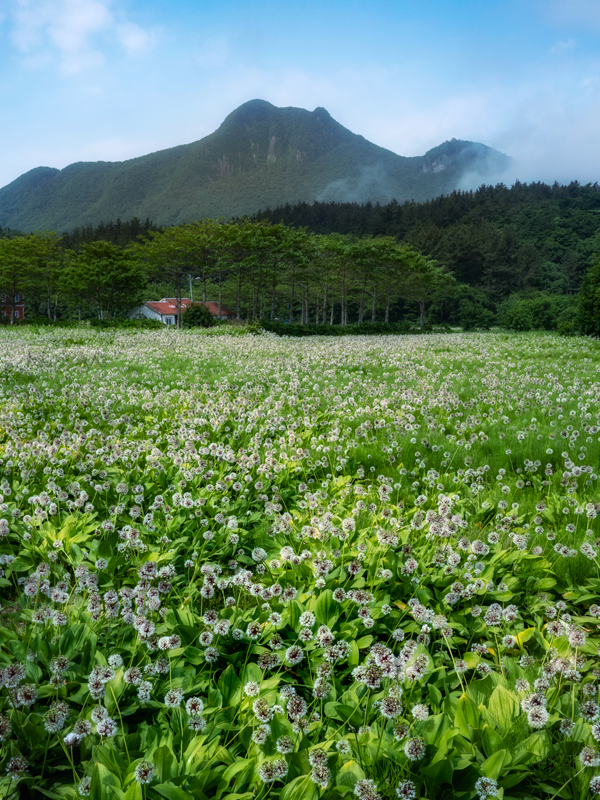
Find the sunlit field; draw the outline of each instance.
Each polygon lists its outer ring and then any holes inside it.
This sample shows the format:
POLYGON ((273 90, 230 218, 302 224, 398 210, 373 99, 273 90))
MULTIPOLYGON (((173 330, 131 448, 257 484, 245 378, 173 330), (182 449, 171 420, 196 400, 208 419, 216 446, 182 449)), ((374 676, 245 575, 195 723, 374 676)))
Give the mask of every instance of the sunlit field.
POLYGON ((0 330, 0 797, 114 800, 312 800, 412 798, 557 798, 579 800, 600 795, 600 577, 598 555, 600 544, 600 342, 543 335, 471 334, 294 339, 209 332, 94 332, 82 329, 0 330))

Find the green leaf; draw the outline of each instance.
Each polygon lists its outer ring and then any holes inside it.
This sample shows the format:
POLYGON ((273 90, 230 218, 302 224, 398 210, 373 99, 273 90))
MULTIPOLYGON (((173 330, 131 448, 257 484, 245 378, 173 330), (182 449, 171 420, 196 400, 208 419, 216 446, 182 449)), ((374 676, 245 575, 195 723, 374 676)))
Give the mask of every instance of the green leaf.
POLYGON ((519 702, 514 694, 498 684, 492 693, 487 704, 487 710, 492 717, 501 735, 505 735, 510 729, 514 722, 521 712, 519 702))
POLYGON ((449 717, 445 714, 438 714, 427 718, 426 720, 418 725, 418 732, 422 737, 426 744, 430 744, 438 747, 441 739, 450 726, 449 717))
POLYGON ((162 783, 170 779, 173 775, 172 769, 174 760, 173 754, 168 746, 164 745, 156 750, 153 757, 153 760, 158 780, 162 783))
POLYGON ((231 663, 223 672, 219 678, 217 685, 222 696, 223 700, 223 706, 229 706, 238 705, 241 700, 241 680, 231 663))
POLYGON ((535 631, 535 627, 530 627, 519 632, 516 637, 520 646, 521 646, 530 639, 534 636, 535 631))
POLYGON ((348 665, 350 668, 354 668, 359 665, 360 659, 360 652, 356 640, 351 640, 351 649, 350 654, 348 658, 348 665))
POLYGON ((442 695, 438 688, 433 684, 429 684, 428 687, 429 698, 432 705, 437 707, 441 706, 442 700, 442 695))
POLYGON ((365 778, 365 774, 363 770, 357 762, 352 760, 345 763, 340 769, 337 774, 336 781, 337 785, 348 787, 353 789, 357 781, 365 778))
POLYGON ((486 724, 483 728, 481 736, 483 748, 486 756, 490 756, 494 753, 502 749, 504 745, 504 741, 501 737, 493 728, 486 724))
POLYGON ((479 710, 473 701, 467 695, 463 694, 458 701, 456 710, 455 723, 464 737, 471 742, 471 729, 479 728, 481 724, 481 716, 479 710))
POLYGON ((184 659, 189 663, 195 666, 197 666, 205 662, 204 655, 203 651, 199 648, 189 645, 184 650, 184 659))
POLYGON ((437 797, 439 788, 443 783, 452 784, 454 769, 452 761, 448 757, 426 767, 420 768, 420 773, 425 777, 429 794, 432 797, 437 797))
POLYGON ((284 786, 280 795, 280 800, 317 800, 318 796, 318 790, 316 786, 310 779, 310 775, 301 775, 284 786))
POLYGON ((480 766, 480 771, 483 776, 497 780, 501 773, 503 767, 506 762, 510 760, 510 756, 507 750, 503 749, 503 750, 498 751, 485 760, 480 766))
POLYGON ((514 760, 519 763, 526 764, 534 764, 542 762, 550 756, 552 752, 552 741, 548 731, 536 731, 523 741, 514 752, 514 760))
POLYGON ((134 781, 129 787, 127 791, 124 796, 123 800, 143 800, 143 794, 141 785, 134 781))
POLYGON ((253 759, 240 759, 232 764, 224 771, 222 776, 224 780, 229 781, 237 774, 241 771, 246 768, 253 763, 253 759))
POLYGON ((333 599, 333 594, 330 589, 326 589, 320 594, 315 607, 315 615, 318 622, 332 628, 339 617, 340 611, 340 604, 333 599))
POLYGON ((112 773, 102 763, 96 763, 93 768, 90 790, 90 794, 91 800, 114 800, 116 793, 110 790, 115 789, 120 790, 120 783, 117 777, 112 773))
POLYGON ((194 800, 194 798, 187 792, 179 787, 169 784, 153 785, 153 789, 168 800, 194 800))

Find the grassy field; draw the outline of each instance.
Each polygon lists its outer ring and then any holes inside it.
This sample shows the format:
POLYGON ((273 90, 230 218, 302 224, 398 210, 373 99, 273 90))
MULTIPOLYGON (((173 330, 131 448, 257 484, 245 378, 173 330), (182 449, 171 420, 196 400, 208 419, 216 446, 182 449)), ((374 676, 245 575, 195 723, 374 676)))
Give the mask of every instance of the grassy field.
POLYGON ((0 331, 0 797, 180 800, 317 800, 398 798, 560 798, 578 800, 600 795, 599 617, 600 342, 543 335, 471 334, 297 339, 190 332, 96 332, 79 328, 0 331))

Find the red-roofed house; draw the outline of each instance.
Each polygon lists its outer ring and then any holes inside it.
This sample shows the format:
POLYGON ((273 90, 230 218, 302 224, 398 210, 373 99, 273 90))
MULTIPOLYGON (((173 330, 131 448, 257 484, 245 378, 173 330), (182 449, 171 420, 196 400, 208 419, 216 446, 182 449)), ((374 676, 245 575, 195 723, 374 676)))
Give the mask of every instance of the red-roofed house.
POLYGON ((5 317, 8 317, 11 321, 24 319, 24 310, 25 308, 23 295, 20 293, 15 294, 14 297, 5 293, 0 293, 0 314, 5 317))
MULTIPOLYGON (((176 298, 163 298, 159 301, 147 301, 137 307, 129 314, 129 318, 147 318, 157 320, 167 325, 177 325, 177 302, 176 298)), ((235 318, 235 312, 233 312, 222 304, 220 318, 218 312, 218 302, 208 301, 205 304, 209 309, 213 316, 222 319, 231 319, 235 318)), ((181 310, 183 314, 189 306, 196 304, 187 298, 181 298, 181 310)))

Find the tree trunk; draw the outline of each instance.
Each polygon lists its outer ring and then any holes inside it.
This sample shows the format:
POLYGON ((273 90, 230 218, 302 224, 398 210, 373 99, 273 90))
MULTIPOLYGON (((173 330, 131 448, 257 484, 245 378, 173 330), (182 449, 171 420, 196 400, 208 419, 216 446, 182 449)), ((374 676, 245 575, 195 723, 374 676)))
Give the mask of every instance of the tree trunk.
POLYGON ((345 275, 342 281, 341 298, 341 325, 343 328, 346 324, 346 302, 345 279, 345 275))
POLYGON ((362 326, 363 320, 364 305, 365 289, 365 283, 363 282, 361 293, 359 308, 358 324, 362 326))
POLYGON ((303 319, 304 324, 308 324, 310 322, 309 311, 308 285, 309 284, 305 284, 304 289, 304 302, 303 300, 304 321, 303 319))
POLYGON ((58 300, 59 296, 59 292, 57 291, 55 296, 55 300, 53 312, 53 322, 56 322, 57 316, 58 300))
POLYGON ((385 324, 389 324, 390 301, 391 297, 391 281, 389 281, 387 289, 386 303, 385 314, 385 324))
POLYGON ((218 295, 218 319, 220 320, 222 316, 222 277, 221 272, 219 272, 218 295))
POLYGON ((328 324, 333 325, 334 315, 334 308, 335 304, 333 301, 331 304, 330 323, 328 324))
POLYGON ((274 276, 272 287, 271 298, 271 304, 270 319, 273 320, 275 319, 275 311, 276 289, 276 280, 274 276))
POLYGON ((236 318, 239 322, 241 319, 241 292, 242 276, 241 267, 238 271, 238 278, 236 306, 236 318))
POLYGON ((295 285, 292 279, 291 288, 290 305, 289 320, 290 324, 294 322, 294 291, 295 285))
POLYGON ((374 323, 376 322, 376 303, 378 295, 377 294, 377 287, 376 284, 373 288, 373 298, 372 309, 371 322, 374 323))
POLYGON ((324 289, 323 309, 322 316, 322 324, 325 325, 326 323, 327 300, 327 284, 324 289))

